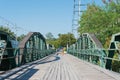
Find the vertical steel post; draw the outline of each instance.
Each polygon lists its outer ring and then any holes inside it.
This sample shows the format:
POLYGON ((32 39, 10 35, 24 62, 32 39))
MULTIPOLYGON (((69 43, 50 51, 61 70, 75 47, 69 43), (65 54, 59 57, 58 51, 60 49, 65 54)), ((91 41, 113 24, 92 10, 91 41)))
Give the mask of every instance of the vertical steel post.
POLYGON ((20 53, 20 49, 18 49, 18 56, 17 54, 18 58, 18 65, 16 66, 20 66, 21 65, 20 60, 20 55, 21 57, 20 53))

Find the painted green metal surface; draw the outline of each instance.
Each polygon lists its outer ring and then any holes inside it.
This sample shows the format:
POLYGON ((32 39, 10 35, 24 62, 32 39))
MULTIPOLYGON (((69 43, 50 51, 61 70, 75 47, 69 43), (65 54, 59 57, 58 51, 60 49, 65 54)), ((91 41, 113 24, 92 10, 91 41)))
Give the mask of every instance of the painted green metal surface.
POLYGON ((15 67, 16 66, 15 62, 15 58, 12 56, 14 56, 14 52, 15 48, 14 50, 15 45, 17 45, 17 40, 16 42, 15 37, 11 36, 7 33, 2 31, 0 31, 0 70, 7 70, 15 67))
MULTIPOLYGON (((109 51, 108 58, 113 58, 114 55, 117 54, 119 55, 119 60, 120 58, 120 33, 119 33, 112 35, 112 37, 111 42, 109 48, 110 50, 109 51)), ((110 69, 111 71, 112 67, 112 60, 111 59, 107 59, 106 65, 106 69, 110 69)))
POLYGON ((70 46, 68 50, 68 53, 70 53, 75 56, 76 56, 81 59, 91 62, 95 64, 97 64, 103 67, 105 67, 105 62, 103 58, 104 57, 106 56, 106 52, 105 54, 104 50, 102 50, 103 47, 102 46, 98 39, 96 38, 94 34, 91 34, 85 33, 81 35, 78 39, 76 43, 77 48, 76 49, 75 44, 70 46))
POLYGON ((111 70, 112 66, 112 61, 116 62, 114 61, 116 61, 120 62, 120 58, 119 56, 119 59, 114 59, 113 57, 116 53, 120 56, 120 33, 116 34, 113 35, 111 42, 110 47, 109 49, 105 49, 103 48, 101 43, 99 41, 95 36, 96 35, 92 34, 85 33, 81 35, 78 39, 75 44, 71 45, 68 49, 68 53, 73 55, 81 59, 92 63, 100 66, 104 68, 109 69, 111 70))
POLYGON ((47 48, 45 39, 40 33, 36 32, 32 33, 34 32, 30 32, 30 34, 29 32, 27 36, 24 40, 23 38, 23 42, 22 40, 19 46, 20 50, 20 54, 22 55, 22 60, 20 60, 20 63, 23 64, 33 61, 40 59, 48 55, 53 52, 55 51, 51 49, 48 50, 47 48))
POLYGON ((0 36, 0 71, 3 70, 8 70, 22 65, 33 61, 38 60, 55 52, 55 50, 51 48, 47 49, 45 38, 38 32, 32 32, 28 33, 28 34, 19 44, 19 45, 20 46, 16 45, 16 43, 14 39, 9 37, 9 34, 5 33, 3 34, 1 31, 0 36), (3 45, 3 42, 5 47, 4 50, 1 50, 3 45), (6 41, 6 46, 5 44, 6 41), (14 40, 11 40, 12 39, 14 40))

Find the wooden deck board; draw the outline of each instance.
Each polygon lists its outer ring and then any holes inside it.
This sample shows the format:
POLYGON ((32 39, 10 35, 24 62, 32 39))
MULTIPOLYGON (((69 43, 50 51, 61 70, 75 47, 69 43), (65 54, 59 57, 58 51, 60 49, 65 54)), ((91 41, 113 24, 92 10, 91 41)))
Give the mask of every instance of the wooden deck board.
MULTIPOLYGON (((32 65, 25 69, 24 69, 21 71, 5 79, 6 80, 12 80, 10 79, 15 80, 120 80, 120 77, 116 78, 111 75, 107 74, 108 73, 113 74, 111 73, 107 70, 101 68, 97 66, 83 61, 71 55, 67 54, 60 54, 58 55, 54 55, 50 57, 46 60, 41 62, 37 62, 37 63, 32 65)), ((114 76, 117 75, 119 74, 114 74, 114 76)))

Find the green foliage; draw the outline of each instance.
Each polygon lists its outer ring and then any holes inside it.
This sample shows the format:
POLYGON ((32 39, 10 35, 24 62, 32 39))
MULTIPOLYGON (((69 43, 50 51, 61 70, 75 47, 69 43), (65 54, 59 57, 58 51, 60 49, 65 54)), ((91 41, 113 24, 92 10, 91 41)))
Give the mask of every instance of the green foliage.
POLYGON ((4 26, 0 26, 0 31, 2 31, 8 33, 11 37, 15 37, 14 31, 13 33, 9 28, 4 26))
POLYGON ((60 44, 62 47, 66 47, 68 45, 69 46, 74 43, 76 42, 76 40, 73 34, 69 33, 67 34, 61 34, 58 39, 60 43, 60 44))
POLYGON ((66 47, 68 43, 68 45, 70 45, 76 42, 76 40, 73 34, 69 33, 67 34, 59 34, 59 38, 55 39, 54 37, 48 39, 47 37, 47 40, 46 40, 48 44, 51 44, 55 46, 55 48, 64 47, 66 47))
POLYGON ((18 42, 19 41, 23 41, 22 40, 26 35, 23 34, 17 37, 18 42))
POLYGON ((117 3, 117 0, 113 1, 115 2, 111 2, 105 5, 105 7, 100 7, 94 4, 90 5, 88 5, 87 10, 82 14, 81 19, 79 23, 80 23, 80 27, 78 28, 78 32, 83 33, 94 33, 97 37, 102 43, 105 46, 103 47, 108 47, 109 45, 107 44, 109 43, 105 44, 108 38, 109 38, 113 35, 112 34, 118 33, 120 30, 120 13, 119 15, 120 11, 120 3, 117 3))
MULTIPOLYGON (((112 61, 112 70, 118 72, 120 72, 120 61, 112 61)), ((118 56, 117 52, 114 56, 114 59, 119 59, 118 56)))
POLYGON ((55 46, 55 48, 58 46, 55 44, 58 44, 56 39, 54 37, 52 33, 50 32, 49 31, 46 35, 46 40, 47 44, 50 44, 55 46))
POLYGON ((48 32, 46 35, 46 39, 50 40, 54 39, 54 37, 51 32, 48 32))
MULTIPOLYGON (((108 46, 109 46, 112 34, 114 34, 120 32, 120 0, 112 0, 111 2, 107 2, 106 0, 105 5, 106 6, 102 7, 98 6, 94 4, 90 5, 88 5, 87 10, 84 12, 83 13, 79 22, 80 23, 80 27, 78 28, 78 32, 83 33, 94 33, 100 41, 103 44, 104 48, 108 48, 108 46)), ((115 71, 119 72, 120 66, 120 61, 113 61, 112 66, 112 70, 115 71)), ((118 59, 118 55, 116 55, 113 57, 118 59)))

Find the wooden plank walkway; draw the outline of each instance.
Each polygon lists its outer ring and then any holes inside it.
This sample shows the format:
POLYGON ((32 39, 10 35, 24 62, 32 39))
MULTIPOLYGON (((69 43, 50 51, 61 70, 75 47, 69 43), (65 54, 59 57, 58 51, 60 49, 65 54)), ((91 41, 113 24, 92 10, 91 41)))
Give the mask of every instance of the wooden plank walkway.
POLYGON ((41 61, 37 61, 37 62, 24 69, 9 77, 4 80, 120 80, 120 74, 109 71, 105 69, 99 67, 95 65, 91 64, 87 62, 85 62, 73 56, 68 54, 63 54, 65 55, 61 54, 57 55, 56 54, 50 57, 45 60, 41 61))

